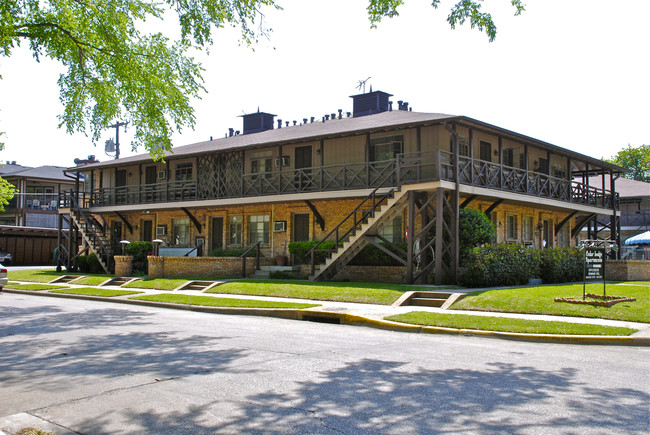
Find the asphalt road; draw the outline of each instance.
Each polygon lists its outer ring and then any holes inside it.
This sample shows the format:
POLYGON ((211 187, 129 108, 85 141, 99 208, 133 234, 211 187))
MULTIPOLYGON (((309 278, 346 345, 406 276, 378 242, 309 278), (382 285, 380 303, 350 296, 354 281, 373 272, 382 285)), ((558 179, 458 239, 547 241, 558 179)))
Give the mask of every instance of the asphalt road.
POLYGON ((221 315, 0 293, 0 429, 10 432, 10 423, 33 421, 56 426, 56 433, 112 434, 123 433, 336 433, 351 434, 374 433, 648 433, 650 429, 650 352, 649 348, 526 343, 476 337, 412 334, 350 326, 322 324, 267 318, 221 315))

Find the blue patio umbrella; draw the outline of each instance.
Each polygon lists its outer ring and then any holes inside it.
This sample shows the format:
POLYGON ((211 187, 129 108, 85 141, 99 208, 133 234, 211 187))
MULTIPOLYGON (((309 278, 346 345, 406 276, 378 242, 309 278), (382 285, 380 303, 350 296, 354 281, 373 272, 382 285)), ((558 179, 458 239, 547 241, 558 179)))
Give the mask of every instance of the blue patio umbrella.
POLYGON ((650 231, 646 231, 646 232, 636 235, 625 240, 624 245, 631 245, 650 244, 650 231))

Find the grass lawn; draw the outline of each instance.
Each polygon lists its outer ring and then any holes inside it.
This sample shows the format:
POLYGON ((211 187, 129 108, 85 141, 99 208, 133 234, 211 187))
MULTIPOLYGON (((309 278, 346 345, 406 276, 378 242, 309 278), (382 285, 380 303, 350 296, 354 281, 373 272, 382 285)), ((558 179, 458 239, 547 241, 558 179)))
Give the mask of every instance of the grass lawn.
POLYGON ((87 288, 74 288, 55 290, 49 291, 52 293, 61 293, 77 295, 99 296, 104 297, 109 297, 129 295, 138 294, 144 292, 132 291, 118 290, 99 288, 93 288, 89 287, 87 288))
POLYGON ((463 329, 520 333, 547 334, 586 335, 619 336, 627 336, 637 331, 636 329, 595 325, 581 324, 553 321, 545 321, 499 317, 477 316, 458 314, 445 314, 413 311, 405 314, 386 317, 385 320, 426 326, 443 327, 463 329))
POLYGON ((11 282, 4 287, 10 289, 23 290, 38 291, 43 290, 54 289, 67 288, 66 286, 53 284, 25 284, 11 283, 11 282))
POLYGON ((295 303, 244 299, 224 298, 207 296, 203 296, 176 294, 159 294, 155 295, 149 295, 132 297, 128 299, 162 302, 191 305, 223 307, 263 308, 279 308, 300 309, 318 306, 318 304, 295 303))
MULTIPOLYGON (((583 292, 582 284, 558 285, 497 290, 478 291, 467 296, 458 302, 452 305, 451 309, 464 310, 494 311, 518 313, 526 313, 599 318, 650 323, 650 282, 627 282, 625 283, 608 283, 606 290, 608 295, 631 297, 637 298, 636 302, 624 302, 616 304, 609 308, 557 302, 553 302, 556 297, 572 297, 581 299, 583 292)), ((587 284, 587 293, 603 294, 603 284, 587 284)))
POLYGON ((319 300, 351 302, 389 305, 396 301, 404 292, 424 289, 431 290, 430 286, 426 288, 394 284, 364 283, 334 282, 314 282, 289 280, 285 281, 279 280, 242 280, 230 282, 214 287, 206 292, 211 293, 240 294, 264 296, 286 297, 319 300))
POLYGON ((168 278, 144 278, 135 281, 131 283, 126 284, 121 287, 126 288, 142 288, 146 289, 167 290, 172 290, 178 287, 184 283, 193 279, 189 278, 180 278, 176 279, 168 278))
POLYGON ((75 280, 70 283, 84 285, 94 286, 99 285, 104 282, 113 277, 113 275, 94 275, 90 276, 85 276, 81 278, 75 280))
POLYGON ((35 282, 46 283, 67 273, 57 272, 51 269, 30 269, 28 270, 10 270, 8 273, 8 277, 10 280, 35 282))

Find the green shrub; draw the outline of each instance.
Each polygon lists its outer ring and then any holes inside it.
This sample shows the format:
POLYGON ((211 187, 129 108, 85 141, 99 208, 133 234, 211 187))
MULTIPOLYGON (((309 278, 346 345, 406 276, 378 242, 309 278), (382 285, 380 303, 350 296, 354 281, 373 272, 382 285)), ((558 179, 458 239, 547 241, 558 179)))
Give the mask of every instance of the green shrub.
MULTIPOLYGON (((312 241, 290 242, 288 248, 290 253, 293 254, 298 262, 307 263, 311 263, 311 256, 307 254, 320 242, 319 241, 312 241)), ((318 251, 315 254, 315 263, 323 263, 328 256, 328 252, 323 250, 328 250, 334 247, 335 243, 334 241, 325 241, 318 247, 318 251)))
POLYGON ((569 247, 557 248, 546 249, 541 251, 541 277, 544 283, 557 283, 581 281, 583 279, 584 255, 580 249, 569 247))
POLYGON ((78 256, 75 261, 76 266, 78 271, 82 273, 92 273, 90 274, 105 273, 95 254, 91 252, 91 254, 84 256, 78 256))
POLYGON ((309 277, 298 273, 283 271, 271 271, 269 274, 270 279, 287 280, 305 280, 309 277))
MULTIPOLYGON (((350 265, 369 266, 399 266, 403 264, 373 244, 367 244, 349 263, 350 265)), ((389 250, 399 256, 402 256, 397 250, 388 245, 381 243, 384 246, 389 250)), ((407 243, 395 243, 398 247, 405 251, 407 250, 407 243)))
POLYGON ((460 264, 463 265, 472 249, 479 246, 491 243, 495 240, 497 235, 493 223, 487 215, 479 210, 474 209, 462 208, 459 213, 459 252, 460 264))
POLYGON ((530 278, 539 278, 541 266, 540 252, 535 249, 527 248, 520 244, 498 244, 475 248, 469 252, 466 262, 467 270, 460 279, 463 284, 470 287, 484 287, 518 285, 527 284, 530 278))
POLYGON ((152 254, 153 250, 153 246, 152 242, 146 241, 134 241, 125 246, 124 251, 125 254, 133 257, 132 269, 135 274, 140 273, 146 274, 148 270, 148 263, 147 256, 152 254))

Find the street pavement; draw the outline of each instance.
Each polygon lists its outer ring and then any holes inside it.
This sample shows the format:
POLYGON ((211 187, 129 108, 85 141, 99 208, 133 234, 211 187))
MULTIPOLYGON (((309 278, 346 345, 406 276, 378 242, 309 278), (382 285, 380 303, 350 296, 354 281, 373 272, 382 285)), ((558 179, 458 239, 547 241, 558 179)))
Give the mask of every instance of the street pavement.
POLYGON ((109 434, 120 433, 192 434, 211 433, 587 433, 647 434, 650 430, 650 349, 645 347, 526 343, 476 337, 418 334, 272 318, 224 315, 90 301, 1 293, 0 306, 0 429, 10 434, 28 425, 57 433, 109 434))

